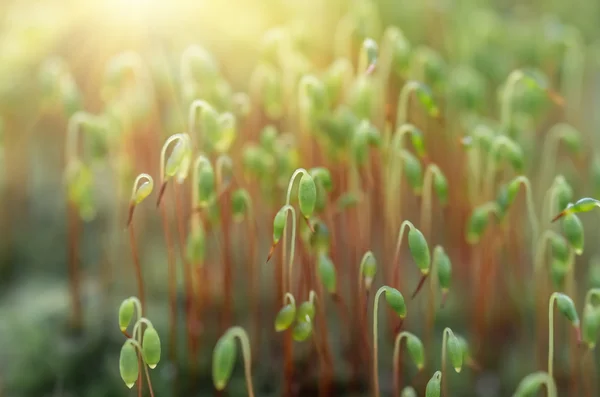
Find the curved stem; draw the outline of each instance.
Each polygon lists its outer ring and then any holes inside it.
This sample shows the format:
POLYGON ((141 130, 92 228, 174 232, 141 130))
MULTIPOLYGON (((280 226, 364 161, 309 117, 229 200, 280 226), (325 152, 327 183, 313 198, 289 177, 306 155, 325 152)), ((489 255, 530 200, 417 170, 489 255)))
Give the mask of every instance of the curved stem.
POLYGON ((161 149, 160 160, 160 187, 157 200, 157 207, 160 205, 162 197, 164 194, 168 180, 165 174, 165 162, 166 152, 169 147, 172 143, 176 141, 180 142, 186 139, 184 134, 180 133, 169 136, 165 142, 161 149))
POLYGON ((141 336, 142 329, 141 331, 141 326, 142 324, 146 324, 148 328, 153 328, 153 327, 152 323, 148 319, 144 317, 140 317, 136 322, 134 326, 132 335, 136 336, 138 330, 141 336))
POLYGON ((513 144, 509 137, 503 136, 499 136, 494 139, 490 151, 486 158, 488 158, 485 170, 484 187, 484 197, 487 198, 491 195, 496 173, 496 158, 499 150, 504 147, 513 144))
POLYGON ((413 80, 413 81, 407 81, 401 90, 398 103, 397 112, 396 127, 400 126, 407 121, 408 108, 411 94, 419 88, 419 82, 413 80))
MULTIPOLYGON (((210 104, 204 100, 196 99, 189 105, 188 118, 188 132, 191 136, 195 136, 197 115, 199 109, 202 113, 206 110, 211 108, 210 104)), ((197 144, 198 148, 202 147, 202 137, 199 133, 199 138, 197 144)))
POLYGON ((421 212, 420 217, 421 221, 420 226, 425 238, 428 239, 430 234, 432 205, 432 190, 433 176, 437 174, 442 174, 439 168, 436 164, 430 163, 425 170, 424 177, 422 199, 421 212))
MULTIPOLYGON (((448 327, 446 327, 443 332, 442 346, 441 357, 441 369, 442 373, 446 373, 445 369, 446 367, 446 360, 447 352, 446 354, 447 346, 447 340, 448 336, 452 333, 452 330, 448 327)), ((447 397, 445 377, 441 380, 442 394, 442 396, 447 397)))
POLYGON ((532 235, 532 254, 534 254, 539 231, 538 220, 535 213, 535 207, 531 185, 529 179, 523 175, 515 177, 515 181, 517 181, 521 184, 526 187, 526 199, 527 211, 529 219, 532 235))
POLYGON ((192 200, 191 204, 192 208, 191 229, 192 233, 197 231, 200 227, 201 220, 200 215, 196 210, 199 200, 199 193, 198 189, 199 181, 200 170, 205 166, 212 167, 209 160, 204 154, 199 154, 196 158, 193 165, 192 172, 192 184, 191 188, 192 194, 192 200))
POLYGON ((400 352, 400 348, 402 339, 407 337, 410 334, 406 331, 402 331, 396 336, 393 349, 393 384, 394 396, 398 396, 400 385, 399 373, 400 371, 400 358, 399 356, 400 352))
POLYGON ((560 293, 554 292, 551 296, 549 301, 548 318, 549 325, 548 348, 548 373, 551 378, 553 375, 553 367, 554 345, 554 303, 560 293))
POLYGON ((533 374, 529 375, 531 383, 529 384, 538 383, 542 383, 546 385, 548 392, 548 397, 557 397, 557 388, 554 379, 551 374, 544 372, 540 371, 533 374))
POLYGON ((69 118, 67 128, 67 134, 65 148, 65 155, 68 163, 78 158, 79 142, 79 135, 82 125, 93 123, 97 117, 85 111, 78 111, 69 118))
MULTIPOLYGON (((287 287, 286 284, 286 276, 285 272, 282 272, 282 284, 284 288, 284 291, 291 291, 292 277, 292 271, 294 260, 295 250, 296 228, 296 211, 291 205, 287 204, 283 208, 286 212, 286 224, 284 225, 283 242, 283 246, 282 248, 284 261, 285 257, 287 244, 286 230, 287 232, 287 212, 291 213, 292 217, 292 227, 290 247, 290 251, 287 268, 287 287)), ((285 270, 284 264, 281 265, 285 270)))
POLYGON ((358 280, 359 296, 362 291, 363 283, 363 277, 364 265, 368 257, 372 257, 374 260, 374 256, 372 252, 373 251, 367 251, 363 256, 360 263, 359 268, 358 276, 358 280))
POLYGON ((399 229, 392 265, 394 268, 393 286, 396 287, 398 286, 399 270, 399 258, 401 246, 403 239, 405 228, 408 227, 411 229, 416 229, 412 222, 406 220, 402 222, 402 223, 399 229))
POLYGON ((378 373, 378 313, 379 299, 382 293, 386 291, 388 287, 387 286, 383 286, 378 289, 375 295, 374 301, 373 318, 373 380, 375 397, 379 397, 380 395, 378 373))
POLYGON ((233 337, 237 337, 239 339, 242 349, 245 371, 245 375, 248 393, 249 397, 254 397, 254 393, 252 380, 251 369, 251 361, 252 363, 250 345, 248 336, 245 330, 242 327, 236 326, 229 329, 228 333, 233 337))
POLYGON ((554 174, 554 167, 557 156, 559 142, 571 133, 573 132, 571 126, 565 123, 558 123, 550 128, 543 142, 541 156, 542 156, 540 168, 542 173, 539 182, 540 185, 538 190, 542 189, 547 181, 549 176, 554 174))
POLYGON ((512 111, 511 107, 515 89, 517 83, 526 75, 520 70, 513 70, 509 75, 505 86, 503 90, 501 102, 501 124, 502 130, 505 134, 509 131, 512 120, 512 111))
POLYGON ((537 247, 534 252, 534 278, 536 281, 536 285, 539 280, 539 273, 543 267, 544 261, 544 257, 546 252, 547 246, 548 241, 554 238, 564 238, 560 234, 552 230, 548 229, 542 235, 538 240, 537 247))

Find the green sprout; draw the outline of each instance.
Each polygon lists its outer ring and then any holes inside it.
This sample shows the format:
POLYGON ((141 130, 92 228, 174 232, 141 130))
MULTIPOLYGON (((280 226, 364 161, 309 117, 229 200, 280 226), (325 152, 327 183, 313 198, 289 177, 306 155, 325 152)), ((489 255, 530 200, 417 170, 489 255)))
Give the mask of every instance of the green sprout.
POLYGON ((402 223, 399 229, 394 256, 392 263, 394 267, 394 284, 397 285, 399 274, 399 259, 401 246, 405 230, 407 227, 409 228, 408 235, 409 250, 414 261, 421 273, 421 278, 413 294, 414 297, 418 292, 426 280, 430 272, 431 258, 429 248, 426 240, 422 232, 418 229, 409 221, 405 220, 402 223))
POLYGON ((591 288, 586 294, 582 319, 582 340, 588 347, 591 351, 595 348, 598 335, 600 332, 600 288, 591 288))

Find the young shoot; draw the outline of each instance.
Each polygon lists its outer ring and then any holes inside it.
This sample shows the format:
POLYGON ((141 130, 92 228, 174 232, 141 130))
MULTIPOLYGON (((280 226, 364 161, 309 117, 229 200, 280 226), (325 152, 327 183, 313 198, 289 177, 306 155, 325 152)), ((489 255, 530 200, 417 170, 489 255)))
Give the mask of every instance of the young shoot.
POLYGON ((375 295, 374 301, 373 318, 373 376, 374 392, 376 397, 380 396, 378 373, 378 313, 379 299, 382 293, 384 295, 388 306, 397 314, 402 322, 406 316, 407 311, 403 295, 397 289, 387 286, 381 286, 375 295))
POLYGON ((439 110, 434 100, 433 95, 429 87, 423 83, 412 80, 405 83, 399 95, 398 106, 396 115, 397 117, 396 128, 398 128, 405 123, 408 122, 408 108, 411 94, 414 93, 420 105, 426 110, 430 117, 437 118, 439 115, 439 110))
POLYGON ((559 311, 572 325, 577 335, 577 340, 581 342, 581 336, 580 321, 574 304, 571 298, 565 294, 557 292, 554 292, 549 299, 549 309, 548 316, 549 326, 548 359, 548 373, 552 378, 553 374, 554 340, 554 306, 555 302, 559 311))
POLYGON ((294 296, 289 292, 284 295, 284 306, 280 310, 277 315, 274 322, 275 329, 277 332, 281 332, 287 330, 293 323, 296 318, 296 305, 294 296))
POLYGON ((218 341, 213 351, 212 366, 212 372, 213 384, 218 391, 224 390, 231 376, 237 354, 237 346, 235 342, 235 337, 239 340, 241 345, 244 362, 245 374, 247 390, 249 397, 254 397, 254 393, 252 381, 251 366, 251 353, 249 339, 247 333, 242 327, 234 326, 225 332, 218 341))

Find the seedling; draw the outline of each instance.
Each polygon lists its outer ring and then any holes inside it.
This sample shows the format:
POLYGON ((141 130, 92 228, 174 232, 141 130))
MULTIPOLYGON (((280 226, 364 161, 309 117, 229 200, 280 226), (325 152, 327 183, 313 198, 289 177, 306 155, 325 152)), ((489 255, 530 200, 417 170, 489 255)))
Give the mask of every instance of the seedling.
POLYGON ((432 377, 431 377, 426 386, 425 397, 440 397, 441 393, 441 389, 442 373, 441 371, 436 371, 432 377))

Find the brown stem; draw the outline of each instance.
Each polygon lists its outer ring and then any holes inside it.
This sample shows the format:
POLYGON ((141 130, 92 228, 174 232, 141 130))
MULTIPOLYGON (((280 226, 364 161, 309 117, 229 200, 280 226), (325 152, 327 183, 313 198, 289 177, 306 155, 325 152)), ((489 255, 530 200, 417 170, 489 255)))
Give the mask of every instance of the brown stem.
POLYGON ((137 244, 136 242, 134 226, 132 222, 130 222, 128 227, 129 231, 129 235, 131 251, 132 255, 134 268, 138 289, 138 293, 143 313, 147 312, 146 311, 146 305, 144 289, 143 284, 143 278, 140 260, 139 259, 137 244))
POLYGON ((175 257, 173 245, 169 229, 168 219, 165 205, 161 205, 160 207, 164 236, 167 248, 167 259, 169 302, 169 351, 170 359, 174 364, 177 360, 176 341, 176 337, 177 307, 176 303, 177 285, 176 286, 177 273, 175 263, 175 257))
POLYGON ((80 290, 80 272, 78 258, 80 231, 80 224, 77 215, 77 210, 74 204, 69 201, 67 211, 68 235, 68 257, 69 283, 72 309, 71 316, 71 328, 75 330, 81 330, 83 325, 82 318, 81 293, 80 290))
POLYGON ((259 283, 257 279, 256 280, 257 274, 255 267, 257 243, 257 234, 256 225, 253 219, 248 219, 246 223, 246 232, 248 240, 248 258, 246 259, 248 279, 248 296, 250 307, 251 316, 253 323, 253 338, 254 344, 252 350, 256 352, 258 346, 261 346, 261 317, 258 303, 258 299, 260 292, 259 283))
MULTIPOLYGON (((194 332, 195 316, 196 312, 193 303, 193 294, 192 271, 191 266, 185 254, 185 231, 183 213, 182 195, 180 191, 180 184, 173 184, 173 191, 175 198, 175 207, 177 222, 177 232, 179 248, 183 269, 185 288, 185 309, 187 332, 187 339, 188 349, 192 349, 194 342, 194 332)), ((188 360, 193 383, 195 379, 196 365, 196 360, 194 354, 189 354, 188 360)))
POLYGON ((219 207, 221 215, 222 249, 222 256, 224 268, 223 274, 224 300, 224 309, 222 313, 221 323, 222 333, 231 325, 231 319, 233 311, 233 272, 231 260, 231 245, 230 222, 230 199, 229 189, 222 194, 219 207))

